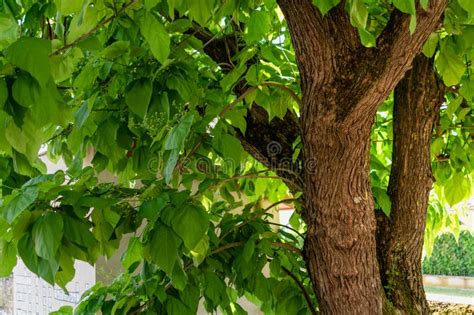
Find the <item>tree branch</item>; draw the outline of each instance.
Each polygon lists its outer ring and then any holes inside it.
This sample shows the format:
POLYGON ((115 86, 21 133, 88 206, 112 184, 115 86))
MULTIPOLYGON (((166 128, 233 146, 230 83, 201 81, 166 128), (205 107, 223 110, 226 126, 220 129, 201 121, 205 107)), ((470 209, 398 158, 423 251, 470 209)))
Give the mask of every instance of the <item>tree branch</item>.
POLYGON ((293 114, 288 111, 283 119, 275 118, 269 122, 267 110, 254 104, 249 110, 246 118, 247 126, 245 134, 241 133, 239 129, 235 131, 244 149, 260 162, 270 169, 275 169, 278 175, 296 184, 288 187, 293 191, 299 191, 303 186, 303 182, 301 176, 301 168, 298 162, 293 162, 293 144, 300 133, 299 124, 293 114))
POLYGON ((303 284, 290 270, 283 266, 282 265, 282 270, 286 272, 285 273, 293 279, 302 292, 308 306, 308 307, 313 315, 318 314, 306 289, 303 284))
POLYGON ((309 90, 318 90, 322 85, 331 81, 331 77, 335 53, 334 51, 332 35, 327 33, 327 25, 324 23, 322 15, 319 11, 313 4, 311 0, 277 0, 278 3, 287 21, 301 76, 301 85, 304 96, 309 90))
POLYGON ((430 6, 427 11, 423 10, 419 4, 417 8, 417 24, 414 33, 410 34, 409 28, 411 16, 394 9, 388 23, 379 38, 375 49, 365 49, 365 55, 360 66, 361 72, 351 69, 352 73, 362 73, 354 84, 350 85, 339 101, 347 101, 343 107, 346 125, 350 126, 367 117, 372 117, 379 105, 395 87, 402 78, 406 71, 410 69, 414 58, 420 51, 430 34, 440 26, 441 18, 449 0, 430 1, 430 6), (368 68, 369 70, 361 71, 368 68))
POLYGON ((59 54, 74 46, 88 38, 94 34, 101 28, 110 22, 123 13, 127 9, 139 1, 137 0, 131 0, 131 1, 125 4, 117 11, 112 15, 106 18, 99 22, 96 26, 86 33, 81 36, 71 43, 65 45, 51 53, 50 56, 58 55, 59 54))
POLYGON ((275 242, 270 242, 271 245, 279 248, 286 249, 299 255, 302 256, 302 254, 301 250, 294 246, 289 243, 275 242))
MULTIPOLYGON (((247 114, 246 119, 247 126, 245 134, 236 128, 234 128, 237 136, 245 150, 257 160, 269 168, 273 170, 281 177, 285 179, 287 184, 292 191, 300 191, 302 184, 300 165, 293 163, 293 144, 300 133, 298 119, 292 112, 287 112, 284 119, 274 118, 271 122, 265 109, 253 103, 247 114), (269 151, 269 146, 275 143, 278 147, 277 153, 269 151)), ((214 40, 204 48, 205 53, 213 59, 218 64, 231 62, 227 50, 230 50, 230 55, 235 54, 238 50, 237 44, 233 33, 214 40)), ((222 117, 257 87, 249 87, 245 85, 245 81, 235 85, 234 92, 237 96, 236 99, 225 107, 219 116, 222 117)), ((288 92, 293 99, 299 104, 303 102, 291 89, 284 85, 276 82, 265 82, 261 84, 278 88, 288 92)), ((209 41, 209 38, 214 38, 213 34, 204 29, 199 32, 194 32, 195 37, 203 41, 209 41)))

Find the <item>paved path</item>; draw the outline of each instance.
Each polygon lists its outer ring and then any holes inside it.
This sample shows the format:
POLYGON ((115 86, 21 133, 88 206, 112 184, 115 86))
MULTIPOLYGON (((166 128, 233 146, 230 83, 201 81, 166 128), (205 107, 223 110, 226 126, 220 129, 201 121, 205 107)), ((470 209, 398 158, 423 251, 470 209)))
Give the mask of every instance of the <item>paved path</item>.
POLYGON ((474 289, 463 289, 443 288, 439 288, 427 287, 425 288, 427 299, 430 301, 435 301, 449 303, 463 304, 467 304, 474 305, 474 289))

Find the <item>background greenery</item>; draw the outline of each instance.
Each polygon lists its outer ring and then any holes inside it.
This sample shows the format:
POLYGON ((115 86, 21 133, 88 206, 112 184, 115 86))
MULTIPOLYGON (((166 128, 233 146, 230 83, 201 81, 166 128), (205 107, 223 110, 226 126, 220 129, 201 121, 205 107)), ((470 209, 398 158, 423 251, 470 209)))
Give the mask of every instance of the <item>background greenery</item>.
POLYGON ((431 258, 426 256, 423 261, 423 274, 460 276, 474 276, 474 236, 470 231, 465 230, 460 233, 458 241, 456 241, 455 236, 451 233, 444 233, 436 238, 431 258))

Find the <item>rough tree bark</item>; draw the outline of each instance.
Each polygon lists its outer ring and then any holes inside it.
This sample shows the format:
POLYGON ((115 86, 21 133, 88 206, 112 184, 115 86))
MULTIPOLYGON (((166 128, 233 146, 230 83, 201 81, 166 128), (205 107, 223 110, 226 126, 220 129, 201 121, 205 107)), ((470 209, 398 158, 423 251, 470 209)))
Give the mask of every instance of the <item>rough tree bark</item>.
MULTIPOLYGON (((308 230, 304 249, 305 261, 323 314, 382 314, 385 300, 376 252, 375 230, 376 226, 373 203, 368 174, 370 129, 378 106, 388 95, 402 78, 429 35, 438 25, 439 19, 447 4, 447 0, 430 1, 430 7, 427 11, 417 8, 417 27, 413 34, 409 33, 410 16, 394 10, 387 25, 377 41, 377 47, 370 49, 361 46, 357 31, 351 26, 344 1, 323 17, 310 0, 277 0, 287 21, 300 72, 303 101, 299 123, 294 115, 288 114, 281 120, 268 121, 263 109, 254 104, 247 116, 247 133, 241 134, 237 133, 245 149, 261 162, 275 169, 279 175, 302 184, 308 230), (292 157, 292 143, 300 131, 304 148, 303 159, 304 171, 301 177, 281 170, 292 157), (270 157, 266 146, 272 141, 277 141, 282 147, 279 155, 270 157)), ((227 62, 229 57, 225 50, 233 51, 237 44, 231 36, 211 41, 212 35, 196 32, 196 37, 209 43, 204 50, 218 63, 227 62)), ((233 89, 238 96, 246 91, 242 84, 233 89)))
POLYGON ((430 314, 422 283, 421 260, 427 208, 429 195, 433 182, 431 167, 430 148, 433 125, 438 114, 438 110, 444 99, 444 86, 437 77, 431 60, 419 54, 414 60, 413 67, 395 89, 395 94, 393 118, 394 122, 394 136, 391 173, 388 192, 392 202, 390 218, 381 228, 378 247, 380 261, 382 281, 386 290, 387 297, 396 309, 403 314, 430 314))
POLYGON ((303 100, 301 111, 302 140, 304 148, 304 190, 308 229, 304 249, 307 266, 318 298, 320 309, 323 314, 382 314, 384 307, 384 296, 376 253, 375 231, 376 225, 368 173, 370 129, 378 106, 402 78, 430 33, 436 29, 440 17, 446 6, 447 0, 431 1, 429 11, 417 10, 417 31, 409 35, 409 17, 395 10, 378 40, 376 50, 362 47, 344 9, 344 1, 323 18, 309 0, 278 0, 279 4, 287 20, 300 71, 303 100))

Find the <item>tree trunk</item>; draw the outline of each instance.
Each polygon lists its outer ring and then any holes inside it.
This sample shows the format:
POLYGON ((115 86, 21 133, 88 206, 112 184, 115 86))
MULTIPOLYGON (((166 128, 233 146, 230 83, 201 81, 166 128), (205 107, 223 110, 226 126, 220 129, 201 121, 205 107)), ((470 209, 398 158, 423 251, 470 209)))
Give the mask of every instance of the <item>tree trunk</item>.
POLYGON ((380 232, 379 239, 379 258, 381 262, 381 275, 387 297, 395 308, 403 314, 430 314, 422 283, 421 262, 428 200, 433 181, 431 170, 430 148, 433 125, 444 98, 444 90, 434 71, 432 61, 420 54, 414 61, 413 67, 395 89, 394 118, 394 138, 392 158, 392 166, 388 192, 392 202, 390 217, 380 232))
POLYGON ((305 244, 305 252, 307 263, 322 313, 327 314, 382 314, 383 292, 380 280, 378 263, 376 257, 374 208, 368 174, 370 119, 357 128, 348 129, 336 123, 321 119, 308 124, 312 131, 303 134, 305 149, 305 186, 306 206, 308 210, 308 229, 305 244))
POLYGON ((447 4, 447 0, 431 1, 428 11, 417 7, 417 27, 413 33, 409 34, 410 17, 396 10, 392 12, 389 22, 378 38, 376 49, 368 49, 361 46, 356 30, 352 27, 343 1, 323 17, 310 0, 277 0, 287 21, 300 73, 303 102, 301 109, 301 123, 303 151, 305 219, 308 227, 304 251, 306 264, 323 314, 382 314, 384 307, 384 296, 377 258, 375 232, 376 224, 369 178, 369 152, 370 130, 379 104, 384 101, 402 78, 431 32, 438 27, 440 17, 447 4))

